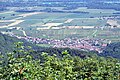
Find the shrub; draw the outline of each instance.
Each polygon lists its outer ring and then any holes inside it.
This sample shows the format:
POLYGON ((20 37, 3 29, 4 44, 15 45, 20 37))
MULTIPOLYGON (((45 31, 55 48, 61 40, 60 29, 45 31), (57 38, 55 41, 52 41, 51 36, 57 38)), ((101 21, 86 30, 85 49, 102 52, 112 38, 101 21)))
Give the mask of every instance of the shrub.
POLYGON ((56 54, 51 55, 47 55, 50 53, 46 53, 44 52, 40 55, 42 56, 42 60, 40 59, 34 59, 31 55, 32 49, 24 50, 24 47, 21 42, 17 42, 19 43, 16 43, 16 51, 15 49, 12 53, 8 53, 7 58, 1 55, 0 58, 1 58, 0 67, 0 79, 7 80, 119 80, 120 78, 120 63, 118 60, 111 58, 106 58, 95 56, 84 58, 84 59, 77 56, 71 56, 66 50, 62 52, 62 58, 58 58, 56 55, 56 54))

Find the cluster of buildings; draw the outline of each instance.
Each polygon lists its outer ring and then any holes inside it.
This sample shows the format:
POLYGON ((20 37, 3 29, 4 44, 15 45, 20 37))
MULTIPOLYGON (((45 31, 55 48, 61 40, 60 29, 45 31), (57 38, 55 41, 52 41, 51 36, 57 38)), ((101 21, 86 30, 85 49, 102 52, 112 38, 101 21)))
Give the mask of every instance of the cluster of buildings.
POLYGON ((26 36, 26 37, 15 36, 14 34, 14 37, 17 37, 19 39, 24 39, 30 42, 37 44, 45 44, 54 45, 51 47, 58 48, 65 48, 78 49, 85 50, 94 51, 98 51, 96 52, 101 53, 105 47, 109 44, 107 40, 103 39, 90 39, 86 38, 85 40, 85 38, 81 39, 75 38, 67 38, 59 40, 53 39, 38 38, 30 37, 26 36))
POLYGON ((79 49, 93 51, 98 51, 96 52, 101 53, 104 48, 108 45, 107 43, 103 43, 103 39, 96 39, 98 40, 94 39, 73 39, 67 38, 63 40, 60 41, 63 43, 58 42, 60 43, 55 43, 57 44, 53 46, 55 47, 62 48, 60 47, 64 48, 68 47, 74 49, 79 49))

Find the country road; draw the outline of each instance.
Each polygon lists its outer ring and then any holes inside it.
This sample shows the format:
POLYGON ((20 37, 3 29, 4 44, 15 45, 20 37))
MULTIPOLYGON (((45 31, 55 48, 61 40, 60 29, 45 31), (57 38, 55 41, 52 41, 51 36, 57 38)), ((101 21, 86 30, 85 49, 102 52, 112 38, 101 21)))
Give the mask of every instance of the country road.
POLYGON ((24 36, 27 36, 26 32, 23 30, 19 30, 22 31, 24 36))
POLYGON ((95 30, 92 35, 92 36, 96 36, 96 34, 98 31, 99 30, 95 30))

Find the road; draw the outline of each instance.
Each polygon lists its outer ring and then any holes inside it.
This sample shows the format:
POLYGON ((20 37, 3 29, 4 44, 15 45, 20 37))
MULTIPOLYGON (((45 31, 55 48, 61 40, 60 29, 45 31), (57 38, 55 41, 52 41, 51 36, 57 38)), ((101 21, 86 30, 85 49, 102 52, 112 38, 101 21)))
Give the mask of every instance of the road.
POLYGON ((95 30, 92 35, 92 36, 96 36, 96 34, 98 31, 99 30, 95 30))

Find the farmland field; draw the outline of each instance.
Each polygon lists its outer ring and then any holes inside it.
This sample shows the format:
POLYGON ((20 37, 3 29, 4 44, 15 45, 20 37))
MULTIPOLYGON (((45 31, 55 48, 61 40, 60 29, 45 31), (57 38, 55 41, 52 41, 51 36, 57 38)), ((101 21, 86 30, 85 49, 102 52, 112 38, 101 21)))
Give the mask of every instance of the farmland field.
MULTIPOLYGON (((3 29, 0 29, 2 31, 9 31, 8 28, 11 27, 20 27, 20 29, 16 30, 14 29, 10 30, 10 31, 17 35, 24 36, 24 35, 21 30, 21 29, 25 31, 28 37, 29 36, 43 38, 60 39, 62 39, 72 37, 85 38, 87 37, 92 38, 96 38, 109 39, 113 41, 119 41, 120 39, 120 34, 118 29, 116 29, 116 32, 112 32, 115 30, 107 28, 106 24, 108 19, 105 18, 108 17, 106 18, 114 16, 116 15, 112 13, 115 13, 119 11, 112 10, 92 9, 83 8, 79 8, 74 10, 72 11, 80 11, 89 12, 88 14, 82 13, 55 13, 40 12, 42 13, 34 12, 30 13, 20 12, 1 12, 0 15, 0 27, 9 25, 7 29, 6 27, 3 27, 3 29), (4 22, 7 20, 9 22, 4 22), (96 27, 98 28, 95 28, 96 27)), ((120 20, 116 19, 114 20, 117 20, 120 25, 120 20)), ((51 8, 58 9, 57 7, 53 7, 51 8)), ((42 7, 39 9, 44 9, 44 7, 42 7)), ((58 8, 61 10, 64 8, 62 7, 63 8, 58 8)))

